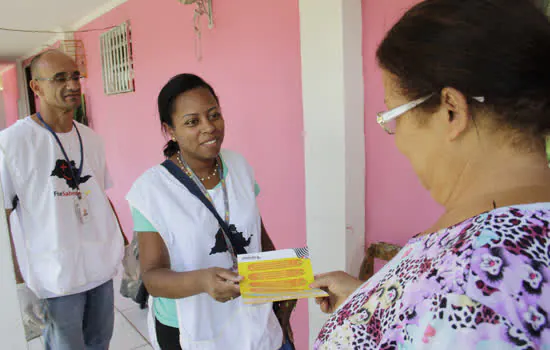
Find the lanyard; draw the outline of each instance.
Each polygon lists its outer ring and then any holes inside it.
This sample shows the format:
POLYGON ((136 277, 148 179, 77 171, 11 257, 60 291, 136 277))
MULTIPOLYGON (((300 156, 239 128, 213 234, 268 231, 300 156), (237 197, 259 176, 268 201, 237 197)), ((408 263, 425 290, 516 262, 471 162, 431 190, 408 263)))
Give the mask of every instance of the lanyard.
MULTIPOLYGON (((225 178, 223 171, 223 167, 221 157, 218 157, 217 161, 218 165, 218 172, 220 176, 220 180, 223 193, 224 201, 224 220, 227 226, 230 227, 230 213, 228 196, 226 183, 225 178)), ((214 202, 212 198, 200 180, 197 176, 185 161, 179 152, 178 158, 183 166, 185 172, 193 181, 199 188, 203 194, 212 204, 214 206, 214 202)), ((231 232, 227 232, 221 227, 220 227, 229 252, 231 256, 233 263, 233 267, 237 268, 238 261, 232 244, 228 236, 231 232)))
POLYGON ((77 133, 80 145, 80 152, 81 156, 80 165, 77 171, 76 175, 72 166, 69 158, 58 136, 53 130, 43 119, 40 113, 36 113, 37 117, 43 124, 49 132, 53 135, 59 146, 61 150, 69 168, 70 173, 75 183, 78 190, 80 191, 79 185, 82 172, 83 168, 83 144, 81 136, 78 129, 76 125, 73 120, 73 125, 77 133))

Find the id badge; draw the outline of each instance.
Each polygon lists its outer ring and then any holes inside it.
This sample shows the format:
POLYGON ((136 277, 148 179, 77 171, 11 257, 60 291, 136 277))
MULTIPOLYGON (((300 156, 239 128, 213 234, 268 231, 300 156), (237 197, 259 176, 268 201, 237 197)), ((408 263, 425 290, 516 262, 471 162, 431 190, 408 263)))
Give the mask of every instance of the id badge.
POLYGON ((75 209, 77 216, 83 224, 87 223, 90 219, 89 207, 88 203, 87 198, 80 198, 79 200, 78 196, 76 199, 75 197, 75 209))

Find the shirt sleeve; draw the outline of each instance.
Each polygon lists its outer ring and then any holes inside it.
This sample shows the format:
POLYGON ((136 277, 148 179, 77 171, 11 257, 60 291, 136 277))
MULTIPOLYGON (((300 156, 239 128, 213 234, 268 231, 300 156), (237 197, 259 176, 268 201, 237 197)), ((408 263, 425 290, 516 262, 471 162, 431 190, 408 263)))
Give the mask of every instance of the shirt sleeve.
POLYGON ((132 207, 131 206, 131 211, 134 227, 134 231, 139 232, 157 232, 157 231, 151 223, 136 209, 132 207))
POLYGON ((4 203, 5 209, 13 209, 13 204, 14 200, 17 195, 14 188, 12 180, 8 163, 4 156, 2 152, 0 152, 0 178, 4 195, 4 203))
POLYGON ((260 193, 260 188, 257 182, 255 182, 255 186, 254 188, 255 192, 255 196, 258 197, 260 193))

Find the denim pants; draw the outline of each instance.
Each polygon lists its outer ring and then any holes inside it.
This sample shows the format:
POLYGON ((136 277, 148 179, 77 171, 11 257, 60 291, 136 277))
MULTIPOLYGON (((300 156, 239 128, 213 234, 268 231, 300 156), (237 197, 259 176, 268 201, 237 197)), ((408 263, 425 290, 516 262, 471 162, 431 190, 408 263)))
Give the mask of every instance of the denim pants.
POLYGON ((114 297, 113 282, 112 280, 91 290, 73 295, 44 299, 44 306, 46 325, 44 332, 45 350, 108 350, 114 327, 114 297))
POLYGON ((280 350, 295 350, 295 348, 293 344, 288 340, 286 340, 282 347, 281 346, 280 350))

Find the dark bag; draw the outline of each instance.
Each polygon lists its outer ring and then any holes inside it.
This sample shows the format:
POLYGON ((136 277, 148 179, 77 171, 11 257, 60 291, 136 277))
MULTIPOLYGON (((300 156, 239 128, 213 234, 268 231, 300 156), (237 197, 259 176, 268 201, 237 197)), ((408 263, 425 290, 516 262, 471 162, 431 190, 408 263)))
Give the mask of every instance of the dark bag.
MULTIPOLYGON (((216 218, 221 228, 229 235, 232 231, 223 219, 219 215, 212 203, 206 198, 201 190, 194 181, 173 162, 169 160, 165 160, 161 165, 165 167, 170 174, 174 176, 181 183, 196 197, 203 203, 216 218)), ((296 303, 295 299, 290 301, 286 301, 273 303, 273 309, 279 320, 286 340, 290 343, 293 349, 293 337, 292 330, 290 326, 290 315, 296 303), (280 312, 283 304, 291 306, 290 307, 288 314, 283 316, 285 319, 281 319, 282 313, 280 312)))

